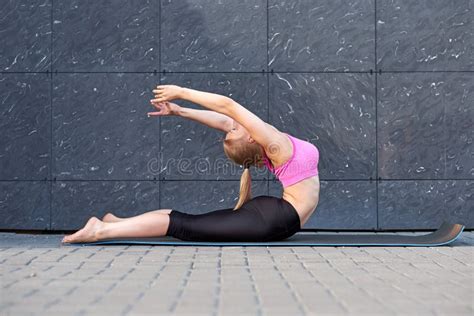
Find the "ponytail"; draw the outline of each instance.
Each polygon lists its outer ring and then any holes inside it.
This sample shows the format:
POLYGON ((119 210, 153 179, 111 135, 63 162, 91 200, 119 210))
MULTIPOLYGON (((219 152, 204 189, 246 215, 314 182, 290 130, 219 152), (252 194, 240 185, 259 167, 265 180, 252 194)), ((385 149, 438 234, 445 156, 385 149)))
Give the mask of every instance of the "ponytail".
POLYGON ((239 208, 246 202, 251 199, 251 177, 249 167, 245 167, 241 176, 240 183, 240 187, 239 198, 237 203, 233 210, 235 210, 239 208))
POLYGON ((251 199, 251 181, 250 166, 256 162, 261 154, 261 146, 257 143, 253 143, 251 144, 246 142, 241 139, 228 139, 224 141, 224 151, 228 158, 229 158, 235 163, 244 167, 240 180, 240 185, 239 198, 234 208, 235 211, 240 208, 243 204, 251 199))

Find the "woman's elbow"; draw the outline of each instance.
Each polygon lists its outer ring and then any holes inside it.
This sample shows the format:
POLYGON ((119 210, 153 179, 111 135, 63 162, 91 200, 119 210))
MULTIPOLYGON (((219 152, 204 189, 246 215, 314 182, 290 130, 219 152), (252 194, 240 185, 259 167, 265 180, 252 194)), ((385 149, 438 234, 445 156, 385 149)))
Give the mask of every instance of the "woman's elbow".
POLYGON ((234 100, 228 97, 224 97, 224 100, 221 105, 221 110, 220 112, 228 116, 230 116, 230 115, 238 105, 234 100))

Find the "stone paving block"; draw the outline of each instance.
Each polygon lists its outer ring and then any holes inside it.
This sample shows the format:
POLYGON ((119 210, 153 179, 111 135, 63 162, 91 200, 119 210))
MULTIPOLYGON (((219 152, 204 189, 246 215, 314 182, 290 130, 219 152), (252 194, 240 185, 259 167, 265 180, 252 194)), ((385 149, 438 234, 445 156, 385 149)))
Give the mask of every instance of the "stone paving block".
MULTIPOLYGON (((130 311, 130 315, 176 315, 175 313, 171 313, 168 306, 162 305, 154 304, 151 302, 148 304, 144 304, 146 303, 135 305, 133 307, 130 311)), ((93 311, 88 313, 86 314, 88 315, 99 316, 103 316, 103 313, 93 311)))
POLYGON ((26 316, 30 316, 38 315, 38 311, 37 310, 27 306, 14 306, 16 307, 9 308, 3 311, 2 312, 3 315, 8 316, 15 316, 19 315, 26 316))
POLYGON ((142 304, 150 303, 151 304, 156 303, 161 305, 167 303, 171 304, 171 303, 177 296, 179 292, 175 289, 162 288, 160 287, 155 286, 151 288, 144 292, 143 296, 139 299, 139 303, 142 304))
POLYGON ((459 306, 456 305, 452 306, 437 306, 435 311, 439 314, 450 315, 458 315, 463 316, 461 315, 472 316, 474 313, 474 308, 473 310, 472 305, 470 306, 459 306))
POLYGON ((277 307, 269 305, 270 306, 264 306, 262 309, 264 315, 304 315, 306 314, 296 307, 291 306, 285 307, 279 306, 277 307))
POLYGON ((220 307, 217 311, 217 315, 242 316, 240 315, 262 315, 262 313, 259 309, 248 304, 246 305, 236 304, 232 304, 232 302, 229 302, 231 303, 225 305, 225 307, 220 307))

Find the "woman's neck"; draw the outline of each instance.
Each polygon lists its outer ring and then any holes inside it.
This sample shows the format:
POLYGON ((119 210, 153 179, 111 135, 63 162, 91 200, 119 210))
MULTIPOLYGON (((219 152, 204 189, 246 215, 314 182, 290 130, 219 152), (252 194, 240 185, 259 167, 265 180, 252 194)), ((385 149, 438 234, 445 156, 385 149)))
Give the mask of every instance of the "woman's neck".
POLYGON ((260 155, 258 157, 255 162, 255 165, 260 168, 261 167, 263 167, 265 165, 264 160, 267 158, 264 150, 262 146, 261 148, 260 155))

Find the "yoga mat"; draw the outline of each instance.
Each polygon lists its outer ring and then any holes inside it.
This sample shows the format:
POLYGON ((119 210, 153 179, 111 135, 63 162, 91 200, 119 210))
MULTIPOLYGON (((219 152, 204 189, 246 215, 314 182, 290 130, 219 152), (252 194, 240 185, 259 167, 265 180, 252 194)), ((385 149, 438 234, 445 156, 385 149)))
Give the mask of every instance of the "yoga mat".
POLYGON ((399 235, 379 233, 366 233, 362 234, 354 233, 320 233, 300 231, 285 240, 268 242, 216 242, 194 241, 185 241, 168 236, 161 237, 127 238, 122 238, 106 239, 94 242, 86 243, 74 243, 85 245, 108 245, 112 244, 125 245, 135 244, 185 246, 292 246, 393 246, 421 246, 425 247, 446 245, 456 240, 461 234, 465 226, 459 224, 455 224, 444 222, 436 231, 422 235, 399 235))

